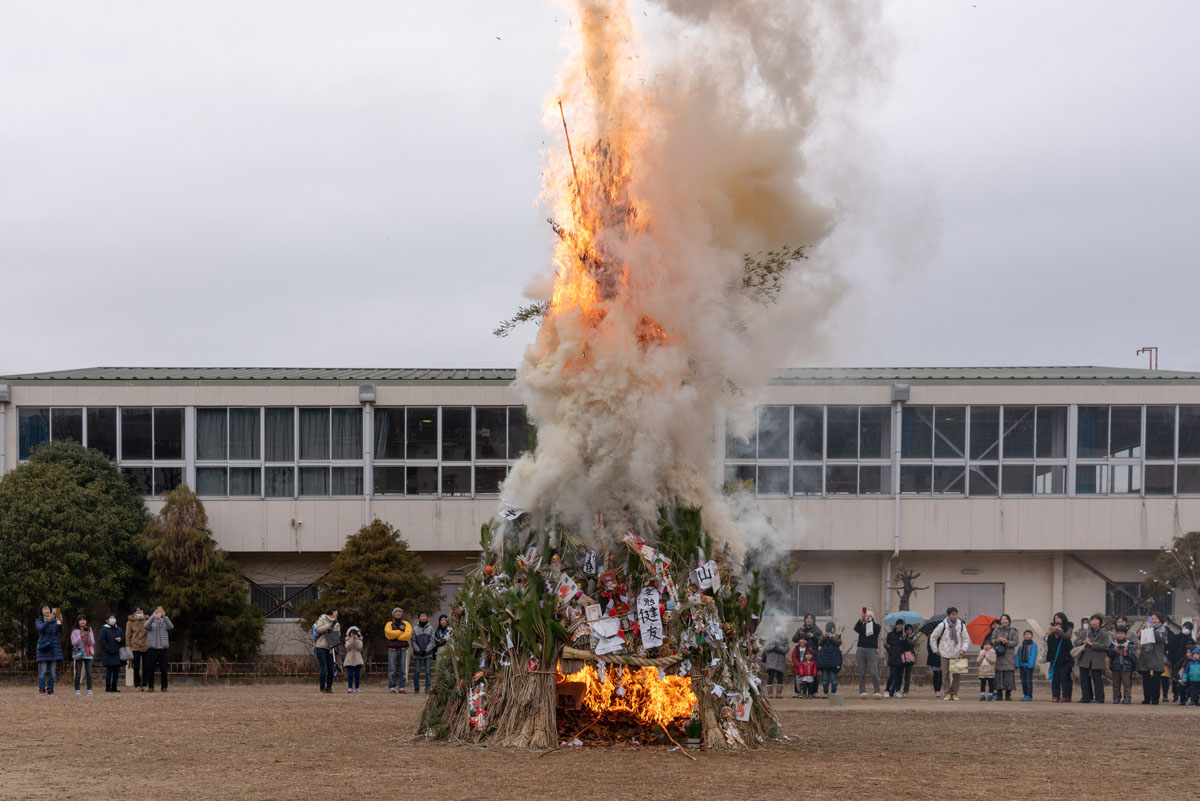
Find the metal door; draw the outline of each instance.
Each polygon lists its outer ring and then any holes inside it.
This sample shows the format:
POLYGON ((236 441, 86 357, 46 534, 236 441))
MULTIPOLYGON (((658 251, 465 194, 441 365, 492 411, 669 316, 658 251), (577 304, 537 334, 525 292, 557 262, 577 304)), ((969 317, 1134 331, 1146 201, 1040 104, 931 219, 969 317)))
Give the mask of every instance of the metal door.
POLYGON ((958 608, 960 619, 969 623, 979 615, 985 614, 997 617, 1004 613, 1004 605, 1005 583, 995 583, 936 582, 935 587, 935 613, 944 613, 947 607, 954 606, 958 608))

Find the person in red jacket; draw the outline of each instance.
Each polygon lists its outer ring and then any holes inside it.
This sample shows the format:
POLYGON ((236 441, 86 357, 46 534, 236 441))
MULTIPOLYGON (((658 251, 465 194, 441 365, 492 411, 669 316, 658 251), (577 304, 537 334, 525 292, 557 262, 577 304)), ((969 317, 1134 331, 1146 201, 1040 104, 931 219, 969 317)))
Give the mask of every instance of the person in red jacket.
POLYGON ((802 697, 807 698, 815 698, 817 687, 817 673, 816 652, 810 647, 805 652, 797 671, 802 697))

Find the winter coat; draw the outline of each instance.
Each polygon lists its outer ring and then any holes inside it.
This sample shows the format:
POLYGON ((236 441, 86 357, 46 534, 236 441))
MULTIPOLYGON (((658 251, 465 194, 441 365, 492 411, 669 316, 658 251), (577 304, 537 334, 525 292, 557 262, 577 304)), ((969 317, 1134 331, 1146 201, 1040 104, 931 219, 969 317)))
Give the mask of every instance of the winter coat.
POLYGON ((1176 671, 1189 659, 1189 655, 1196 642, 1192 636, 1181 631, 1177 633, 1171 633, 1168 638, 1165 650, 1166 656, 1176 671))
POLYGON ((413 634, 413 627, 405 621, 392 619, 385 626, 385 636, 387 648, 392 650, 399 649, 407 649, 409 645, 409 641, 413 634))
POLYGON ((145 616, 139 620, 134 614, 128 615, 125 631, 125 637, 126 645, 131 648, 134 652, 143 652, 148 650, 147 640, 148 633, 144 624, 145 616))
POLYGON ((120 649, 124 642, 123 632, 118 626, 105 624, 100 630, 99 643, 102 659, 102 664, 106 667, 119 667, 122 663, 119 656, 120 649))
POLYGON ((361 637, 347 637, 343 644, 345 653, 342 666, 347 667, 362 666, 364 662, 362 651, 363 646, 361 637))
POLYGON ((804 660, 804 655, 808 652, 807 641, 805 640, 795 646, 791 652, 791 665, 793 674, 800 675, 799 670, 804 660))
POLYGON ((34 622, 37 633, 36 662, 53 661, 61 661, 64 657, 59 635, 63 629, 62 623, 55 618, 48 619, 40 617, 34 622))
POLYGON ((818 668, 815 660, 805 660, 798 665, 794 671, 796 676, 817 676, 818 668))
POLYGON ((147 649, 167 649, 169 645, 169 637, 168 632, 173 629, 173 624, 168 616, 164 615, 158 618, 152 616, 145 618, 144 628, 147 632, 147 649))
POLYGON ((331 631, 340 632, 340 624, 333 618, 326 614, 322 614, 318 619, 314 625, 315 630, 318 636, 314 643, 314 648, 326 649, 327 650, 331 648, 326 635, 331 631))
POLYGON ((873 628, 871 635, 866 635, 866 624, 861 619, 855 623, 853 630, 858 635, 857 648, 863 650, 877 650, 879 637, 881 629, 881 624, 877 621, 872 620, 873 628))
POLYGON ((788 651, 788 641, 783 637, 778 637, 768 642, 764 650, 764 665, 767 670, 782 673, 786 672, 788 651))
POLYGON ((1181 683, 1188 684, 1192 684, 1200 682, 1200 660, 1194 660, 1189 658, 1181 669, 1180 678, 1181 683))
POLYGON ((95 635, 90 627, 85 632, 78 628, 74 629, 71 633, 70 638, 72 649, 72 659, 93 660, 95 652, 95 635))
POLYGON ((820 638, 817 659, 818 670, 825 670, 840 671, 843 663, 842 644, 842 639, 840 635, 835 633, 826 633, 820 638))
POLYGON ((1139 643, 1137 662, 1137 670, 1142 671, 1152 671, 1159 674, 1163 671, 1165 662, 1165 648, 1164 644, 1165 634, 1165 627, 1160 626, 1154 630, 1155 640, 1153 644, 1140 644, 1141 634, 1139 629, 1135 638, 1139 643))
POLYGON ((1073 625, 1069 623, 1060 631, 1051 630, 1046 636, 1046 661, 1057 668, 1070 669, 1074 664, 1074 660, 1070 653, 1072 646, 1073 625))
POLYGON ((1111 641, 1111 636, 1101 629, 1082 629, 1075 634, 1074 645, 1079 646, 1086 640, 1092 641, 1076 659, 1076 664, 1080 669, 1095 670, 1104 670, 1106 666, 1106 658, 1108 651, 1108 646, 1111 641))
POLYGON ((925 640, 926 650, 926 665, 936 670, 941 670, 941 655, 935 650, 932 638, 928 635, 925 640))
POLYGON ((420 657, 422 658, 432 656, 435 650, 433 638, 434 634, 434 628, 432 624, 428 622, 422 624, 419 622, 412 626, 411 643, 414 657, 420 657))
POLYGON ((966 624, 960 619, 954 622, 947 618, 937 624, 930 636, 930 640, 941 657, 948 658, 957 658, 963 655, 971 643, 966 628, 966 624), (956 645, 952 635, 956 633, 958 641, 956 645))
POLYGON ((906 664, 903 658, 904 653, 913 651, 913 638, 902 633, 893 630, 888 632, 885 647, 887 654, 887 664, 891 667, 902 667, 906 664))
POLYGON ((1036 642, 1031 640, 1026 644, 1023 640, 1016 650, 1016 667, 1021 668, 1033 669, 1036 667, 1038 652, 1038 646, 1036 642))
POLYGON ((984 649, 980 650, 977 658, 978 666, 978 674, 980 678, 994 678, 996 674, 996 667, 997 657, 994 650, 984 649))
POLYGON ((453 628, 448 625, 445 627, 436 626, 434 632, 434 651, 435 657, 439 650, 448 644, 453 632, 453 628))
POLYGON ((1115 672, 1131 672, 1137 670, 1137 644, 1130 639, 1120 642, 1114 639, 1108 645, 1107 652, 1109 659, 1110 669, 1115 672))
POLYGON ((810 627, 802 625, 794 634, 792 638, 792 643, 797 644, 802 640, 808 640, 808 647, 817 648, 821 637, 822 633, 816 626, 810 627))
POLYGON ((999 626, 991 632, 992 643, 994 647, 1001 643, 1005 645, 1005 654, 1000 654, 997 647, 996 660, 996 671, 1014 671, 1016 667, 1016 650, 1021 641, 1021 636, 1014 626, 999 626))

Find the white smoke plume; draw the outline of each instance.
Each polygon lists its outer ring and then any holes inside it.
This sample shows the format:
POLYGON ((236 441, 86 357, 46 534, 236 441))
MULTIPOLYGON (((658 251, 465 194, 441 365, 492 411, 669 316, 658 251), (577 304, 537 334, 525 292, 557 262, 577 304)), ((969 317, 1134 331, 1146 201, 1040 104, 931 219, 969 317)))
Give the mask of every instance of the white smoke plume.
POLYGON ((848 288, 820 246, 837 224, 838 197, 815 197, 806 187, 805 146, 823 118, 839 119, 838 110, 863 79, 873 79, 877 3, 662 0, 643 8, 621 0, 578 0, 572 4, 574 49, 546 106, 546 125, 560 142, 548 154, 542 198, 560 233, 549 310, 519 369, 518 386, 537 430, 537 451, 518 462, 504 487, 505 499, 532 512, 538 524, 554 519, 587 535, 600 515, 611 535, 653 524, 664 502, 702 506, 709 531, 739 556, 747 540, 764 537, 744 530, 718 488, 716 428, 722 408, 750 408, 771 372, 793 354, 819 347, 818 328, 848 288), (774 302, 763 303, 743 291, 743 256, 805 245, 813 258, 797 263, 774 302), (655 29, 648 47, 635 23, 644 20, 655 29), (569 129, 571 150, 563 135, 563 117, 569 129))

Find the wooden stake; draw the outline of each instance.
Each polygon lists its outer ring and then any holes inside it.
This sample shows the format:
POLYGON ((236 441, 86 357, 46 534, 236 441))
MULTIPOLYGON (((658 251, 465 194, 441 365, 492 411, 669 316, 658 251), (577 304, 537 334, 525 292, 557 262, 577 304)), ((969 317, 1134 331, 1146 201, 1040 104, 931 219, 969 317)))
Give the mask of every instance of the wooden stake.
POLYGON ((538 754, 539 758, 548 754, 556 751, 568 745, 576 739, 582 734, 597 724, 601 720, 598 718, 580 730, 572 737, 556 747, 538 754))
POLYGON ((576 189, 577 196, 581 196, 581 191, 576 164, 574 158, 567 124, 565 120, 565 112, 560 98, 558 101, 561 116, 569 155, 572 166, 576 189))
POLYGON ((666 727, 660 723, 660 726, 670 741, 675 744, 681 753, 696 762, 696 757, 687 752, 686 748, 678 743, 672 736, 666 727))

